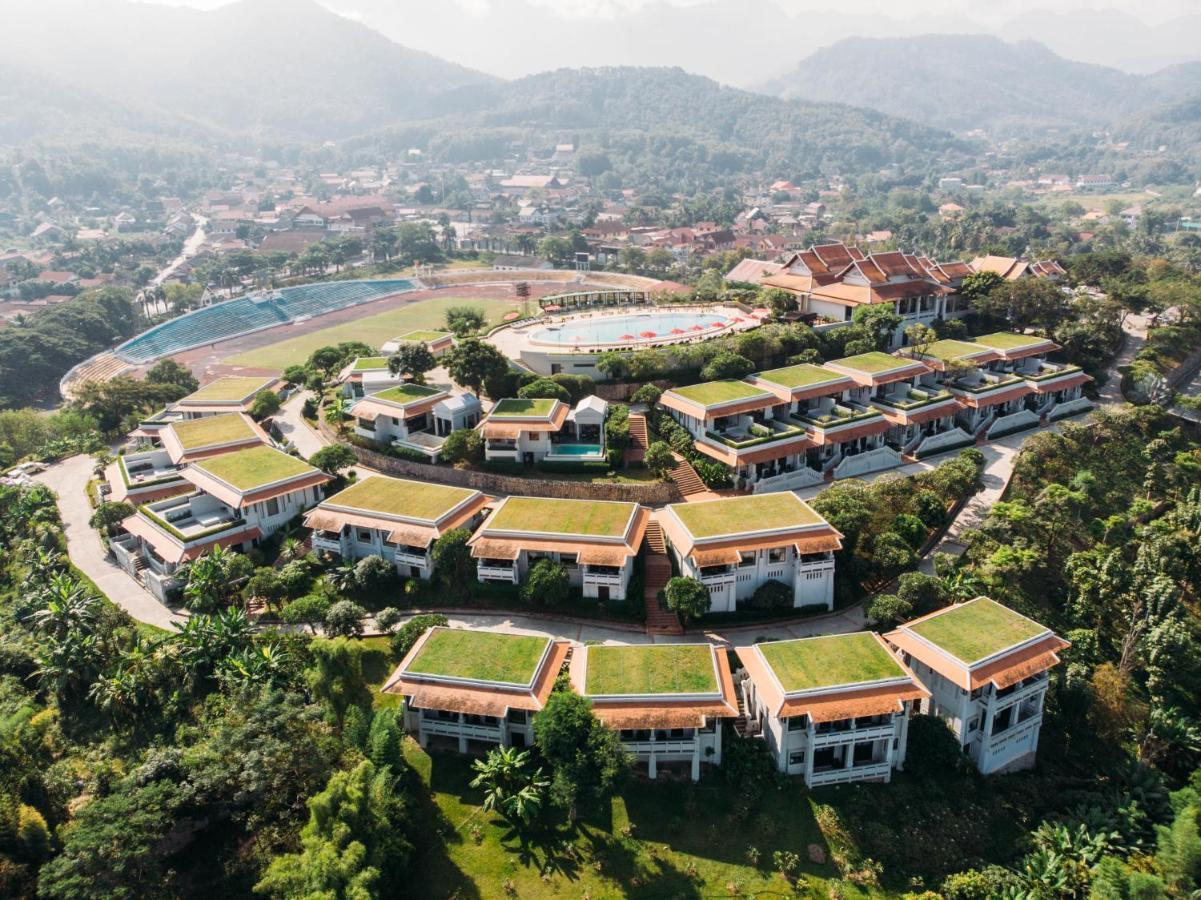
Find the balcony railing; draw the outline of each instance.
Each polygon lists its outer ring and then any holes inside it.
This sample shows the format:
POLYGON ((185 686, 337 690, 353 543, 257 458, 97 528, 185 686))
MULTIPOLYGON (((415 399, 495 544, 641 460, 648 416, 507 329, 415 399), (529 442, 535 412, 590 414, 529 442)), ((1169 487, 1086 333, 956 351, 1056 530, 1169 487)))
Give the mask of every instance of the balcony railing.
POLYGON ((907 411, 925 407, 951 399, 953 395, 948 390, 942 389, 931 390, 911 389, 903 394, 891 394, 883 395, 872 398, 874 402, 892 409, 907 411))
POLYGON ((840 427, 848 424, 880 418, 881 414, 877 409, 854 403, 844 402, 833 406, 825 411, 809 410, 792 414, 791 418, 809 427, 825 429, 840 427))
POLYGON ((973 394, 979 394, 1005 387, 1021 384, 1024 379, 1015 375, 1006 374, 999 376, 995 376, 995 381, 987 378, 975 379, 956 379, 950 383, 952 388, 973 394))
POLYGON ((502 579, 516 582, 516 569, 513 567, 506 567, 477 565, 477 577, 484 578, 502 579))
POLYGON ((815 769, 810 778, 810 785, 816 786, 851 782, 876 778, 888 778, 891 766, 888 762, 875 762, 865 764, 855 765, 849 768, 833 767, 821 770, 815 769))
POLYGON ((636 754, 648 754, 652 752, 657 754, 694 753, 697 746, 697 739, 690 739, 649 740, 635 741, 622 741, 623 746, 628 752, 636 754))
POLYGON ((446 720, 421 718, 421 730, 426 734, 454 737, 464 737, 470 739, 499 742, 501 737, 501 728, 497 726, 487 726, 457 722, 446 720))
POLYGON ((739 449, 756 446, 805 434, 804 428, 797 426, 771 420, 767 423, 753 423, 745 433, 737 432, 726 432, 706 431, 706 437, 725 446, 739 449))
POLYGON ((861 743, 866 741, 890 739, 894 736, 894 724, 890 724, 860 728, 851 728, 839 731, 833 731, 822 734, 815 734, 812 743, 813 748, 818 748, 847 743, 861 743))
POLYGON ((1027 381, 1039 382, 1051 380, 1065 375, 1072 374, 1082 371, 1080 367, 1075 365, 1050 363, 1042 362, 1036 371, 1030 372, 1019 369, 1014 373, 1027 381))

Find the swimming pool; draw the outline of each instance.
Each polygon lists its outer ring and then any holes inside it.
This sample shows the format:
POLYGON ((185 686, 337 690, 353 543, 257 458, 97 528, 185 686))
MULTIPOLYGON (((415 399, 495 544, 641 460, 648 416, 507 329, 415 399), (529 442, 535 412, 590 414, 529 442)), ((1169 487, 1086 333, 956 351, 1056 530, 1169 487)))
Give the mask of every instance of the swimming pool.
POLYGON ((555 444, 548 454, 558 456, 601 456, 603 448, 600 444, 555 444))
POLYGON ((694 310, 682 311, 668 311, 621 315, 565 319, 561 323, 541 328, 531 333, 528 340, 536 344, 566 347, 611 345, 615 346, 652 344, 686 339, 690 337, 710 336, 729 327, 732 321, 725 315, 694 310))

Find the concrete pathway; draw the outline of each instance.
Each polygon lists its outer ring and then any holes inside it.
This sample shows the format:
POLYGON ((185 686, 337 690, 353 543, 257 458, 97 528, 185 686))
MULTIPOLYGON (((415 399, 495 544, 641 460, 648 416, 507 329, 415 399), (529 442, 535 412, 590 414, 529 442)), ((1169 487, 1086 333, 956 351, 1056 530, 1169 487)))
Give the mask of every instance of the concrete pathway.
POLYGON ((172 623, 185 621, 186 616, 172 610, 154 597, 139 583, 111 560, 97 532, 88 523, 93 511, 87 499, 86 485, 92 476, 93 460, 88 455, 78 455, 61 461, 33 477, 56 493, 71 561, 95 582, 111 601, 139 621, 172 631, 172 623))
POLYGON ((285 439, 293 443, 306 460, 329 442, 305 421, 302 414, 302 409, 306 399, 312 395, 312 391, 298 391, 285 402, 274 418, 274 423, 285 439))

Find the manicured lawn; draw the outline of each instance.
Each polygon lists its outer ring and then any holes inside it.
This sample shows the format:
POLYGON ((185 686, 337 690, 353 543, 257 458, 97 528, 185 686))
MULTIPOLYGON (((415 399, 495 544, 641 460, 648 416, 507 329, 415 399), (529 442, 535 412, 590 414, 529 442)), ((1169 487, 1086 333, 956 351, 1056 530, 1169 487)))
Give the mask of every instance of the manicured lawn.
POLYGON ((373 398, 403 405, 428 398, 444 392, 440 389, 423 385, 404 383, 369 396, 373 398))
POLYGON ((1046 343, 1047 339, 1040 336, 1000 332, 974 337, 975 342, 997 350, 1007 351, 1046 343))
POLYGON ((197 468, 210 474, 239 490, 245 491, 264 485, 318 471, 303 461, 270 447, 258 446, 203 460, 193 464, 197 468))
POLYGON ((387 311, 363 317, 238 354, 224 361, 230 364, 282 370, 291 364, 301 364, 318 348, 347 341, 360 341, 376 348, 392 336, 416 329, 434 329, 444 324, 445 311, 449 306, 468 305, 482 309, 489 325, 499 322, 505 312, 521 307, 518 303, 503 298, 437 297, 411 302, 387 311))
POLYGON ((257 437, 253 429, 241 414, 231 413, 188 420, 182 420, 170 426, 183 448, 187 450, 252 439, 257 437))
POLYGON ((950 607, 929 619, 907 627, 911 631, 946 651, 965 663, 969 664, 1031 639, 1045 632, 1045 627, 988 598, 980 598, 961 605, 950 607))
POLYGON ((512 496, 508 498, 487 526, 487 531, 507 531, 617 537, 624 536, 637 504, 622 502, 560 499, 512 496))
POLYGON ((432 343, 453 336, 451 332, 446 331, 428 330, 417 329, 398 335, 395 339, 399 341, 432 343))
POLYGON ((671 389, 668 393, 672 393, 692 402, 706 407, 726 402, 761 397, 772 399, 773 395, 763 389, 739 380, 720 380, 671 389))
POLYGON ((382 370, 388 368, 388 361, 386 357, 381 356, 357 357, 353 366, 353 371, 382 370))
POLYGON ((561 401, 553 399, 532 399, 506 398, 497 402, 489 414, 489 418, 504 418, 508 417, 521 418, 544 418, 549 417, 556 404, 561 401))
POLYGON ((432 523, 479 492, 473 490, 377 475, 371 475, 326 500, 326 504, 411 518, 432 523))
POLYGON ((954 361, 972 357, 976 355, 985 355, 992 348, 954 339, 938 340, 929 345, 925 351, 925 355, 944 361, 954 361))
POLYGON ((590 695, 711 694, 720 691, 710 645, 692 645, 658 644, 660 645, 592 646, 587 649, 587 666, 585 676, 585 692, 590 695))
POLYGON ((832 371, 821 366, 810 364, 801 364, 793 366, 765 371, 756 374, 755 378, 789 389, 794 389, 832 382, 845 381, 848 377, 841 373, 832 371))
POLYGON ((525 685, 532 682, 549 643, 549 638, 441 628, 432 632, 415 658, 409 664, 405 672, 412 674, 422 674, 472 680, 525 685))
POLYGON ((765 643, 757 646, 786 692, 804 691, 819 688, 904 677, 904 670, 872 634, 862 632, 853 634, 835 635, 765 643))
POLYGON ((908 360, 902 359, 879 351, 868 352, 831 361, 830 364, 869 374, 877 374, 894 370, 913 364, 908 360))
MULTIPOLYGON (((413 897, 438 898, 608 898, 627 897, 651 900, 666 898, 828 896, 828 881, 838 877, 834 863, 815 864, 808 860, 807 849, 813 843, 830 856, 831 851, 815 818, 816 804, 797 782, 769 792, 749 810, 736 789, 711 772, 697 785, 670 781, 649 782, 638 776, 600 810, 584 812, 575 830, 567 825, 561 812, 548 810, 544 822, 524 840, 498 817, 482 810, 483 791, 468 786, 473 776, 469 758, 437 749, 427 753, 406 739, 405 756, 427 792, 417 805, 423 832, 433 837, 415 852, 409 884, 413 897), (772 854, 778 850, 797 853, 801 861, 795 888, 771 869, 772 854), (759 853, 758 866, 748 860, 750 846, 759 853)), ((868 896, 854 884, 843 882, 847 899, 868 896)))
POLYGON ((225 402, 230 403, 242 401, 253 396, 270 385, 275 379, 259 376, 225 376, 203 386, 183 399, 184 401, 207 402, 225 402))
POLYGON ((791 527, 802 527, 823 523, 823 519, 792 492, 780 492, 672 505, 671 509, 694 537, 700 539, 722 535, 778 530, 791 527))

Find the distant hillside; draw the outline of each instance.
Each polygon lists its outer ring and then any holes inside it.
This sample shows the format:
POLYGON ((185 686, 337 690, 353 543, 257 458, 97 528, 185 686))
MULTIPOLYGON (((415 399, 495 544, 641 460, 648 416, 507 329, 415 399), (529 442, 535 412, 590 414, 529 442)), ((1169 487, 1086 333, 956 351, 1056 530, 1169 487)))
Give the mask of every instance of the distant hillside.
POLYGON ((797 101, 785 101, 728 87, 678 69, 619 67, 592 69, 564 69, 464 92, 455 117, 423 124, 431 130, 433 145, 454 157, 487 159, 502 152, 505 139, 532 130, 581 134, 588 145, 605 149, 613 156, 642 154, 648 165, 668 168, 679 161, 714 171, 773 170, 795 174, 870 171, 892 164, 919 163, 959 146, 948 133, 871 111, 797 101))
POLYGON ((449 90, 492 81, 492 77, 396 44, 371 29, 330 12, 310 0, 242 0, 209 12, 116 0, 7 0, 24 24, 20 40, 6 41, 5 54, 9 61, 129 106, 182 110, 221 129, 303 139, 336 139, 406 117, 428 116, 441 110, 439 98, 449 90))
MULTIPOLYGON (((860 105, 939 127, 960 130, 980 127, 997 129, 1094 126, 1107 124, 1123 114, 1139 109, 1153 89, 1144 78, 1104 67, 1065 60, 1035 42, 1008 43, 985 35, 929 35, 894 39, 848 39, 808 56, 792 72, 759 86, 762 91, 777 96, 860 105)), ((1181 65, 1182 74, 1188 75, 1189 67, 1181 65)))

